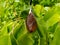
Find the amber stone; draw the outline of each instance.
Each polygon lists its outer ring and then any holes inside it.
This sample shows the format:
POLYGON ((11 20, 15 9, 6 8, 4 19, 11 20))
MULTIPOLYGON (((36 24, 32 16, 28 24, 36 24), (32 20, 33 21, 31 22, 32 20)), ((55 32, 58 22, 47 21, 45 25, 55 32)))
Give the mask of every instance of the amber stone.
POLYGON ((29 32, 34 32, 36 30, 37 26, 36 19, 35 21, 34 14, 32 13, 33 12, 29 13, 28 17, 27 15, 26 24, 27 28, 29 32))

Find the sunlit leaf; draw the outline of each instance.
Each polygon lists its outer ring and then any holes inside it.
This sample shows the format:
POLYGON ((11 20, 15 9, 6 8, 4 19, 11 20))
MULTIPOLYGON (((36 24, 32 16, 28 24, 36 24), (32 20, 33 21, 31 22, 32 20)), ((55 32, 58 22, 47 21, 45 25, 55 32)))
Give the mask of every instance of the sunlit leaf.
POLYGON ((53 26, 55 24, 60 20, 60 15, 59 14, 55 14, 49 19, 48 19, 46 23, 47 27, 53 26))

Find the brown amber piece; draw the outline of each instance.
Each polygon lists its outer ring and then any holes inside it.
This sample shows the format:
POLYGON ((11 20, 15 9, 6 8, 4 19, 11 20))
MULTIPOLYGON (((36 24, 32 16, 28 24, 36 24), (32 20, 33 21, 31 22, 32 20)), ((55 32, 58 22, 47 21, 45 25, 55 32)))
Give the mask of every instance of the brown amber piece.
POLYGON ((26 25, 29 32, 34 32, 36 30, 37 26, 37 25, 36 21, 32 12, 31 11, 27 17, 26 21, 26 25))

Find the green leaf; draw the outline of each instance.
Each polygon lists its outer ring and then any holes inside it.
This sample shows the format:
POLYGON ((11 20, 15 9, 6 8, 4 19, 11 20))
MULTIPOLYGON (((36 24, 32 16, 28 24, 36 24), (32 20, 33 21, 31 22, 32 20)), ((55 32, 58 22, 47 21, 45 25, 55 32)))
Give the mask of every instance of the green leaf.
POLYGON ((12 45, 18 45, 18 41, 16 39, 13 34, 10 34, 11 42, 12 45))
POLYGON ((16 38, 17 36, 17 40, 19 40, 19 39, 23 37, 21 36, 24 36, 27 32, 27 31, 26 27, 25 22, 23 22, 17 33, 16 38))
POLYGON ((9 24, 10 25, 14 23, 10 21, 6 23, 1 30, 0 36, 1 34, 1 36, 4 35, 8 34, 9 30, 8 29, 9 24))
POLYGON ((38 29, 39 30, 37 30, 40 36, 40 44, 43 45, 47 45, 47 40, 49 39, 47 37, 48 33, 47 35, 47 30, 45 26, 46 26, 44 20, 43 20, 39 18, 37 18, 36 21, 37 21, 38 29), (47 39, 46 40, 46 38, 47 38, 47 39))
POLYGON ((25 34, 22 38, 21 37, 19 41, 18 39, 19 45, 33 45, 33 41, 28 37, 28 34, 25 34))
POLYGON ((4 25, 2 29, 1 30, 0 36, 5 35, 8 33, 7 29, 7 25, 4 25))
POLYGON ((48 32, 53 33, 55 32, 56 28, 58 23, 57 23, 52 26, 48 28, 48 32))
POLYGON ((56 13, 49 19, 48 19, 46 23, 47 27, 53 26, 55 24, 60 20, 60 15, 57 13, 56 13))
POLYGON ((8 33, 11 32, 14 24, 14 22, 11 22, 7 25, 8 33))
POLYGON ((34 9, 35 14, 39 17, 40 17, 40 13, 42 12, 44 7, 40 5, 37 5, 33 7, 34 9))
POLYGON ((54 35, 54 37, 50 44, 51 45, 60 45, 60 22, 56 28, 54 35))
POLYGON ((21 21, 18 23, 17 22, 14 28, 13 26, 14 30, 13 28, 13 34, 17 40, 18 37, 19 39, 19 36, 18 36, 20 32, 20 31, 24 31, 22 30, 20 30, 20 29, 24 22, 23 20, 19 20, 21 21))
POLYGON ((5 36, 1 36, 0 39, 0 45, 11 45, 11 40, 9 35, 3 35, 5 36))

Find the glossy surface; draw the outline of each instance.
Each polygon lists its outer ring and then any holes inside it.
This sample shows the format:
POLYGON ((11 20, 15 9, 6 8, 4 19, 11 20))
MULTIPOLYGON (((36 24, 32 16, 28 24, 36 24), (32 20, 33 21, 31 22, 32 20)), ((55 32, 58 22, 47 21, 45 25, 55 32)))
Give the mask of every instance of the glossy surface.
POLYGON ((27 28, 29 32, 34 32, 36 30, 37 26, 37 25, 36 21, 32 12, 30 13, 29 13, 28 17, 27 15, 26 24, 27 28))

